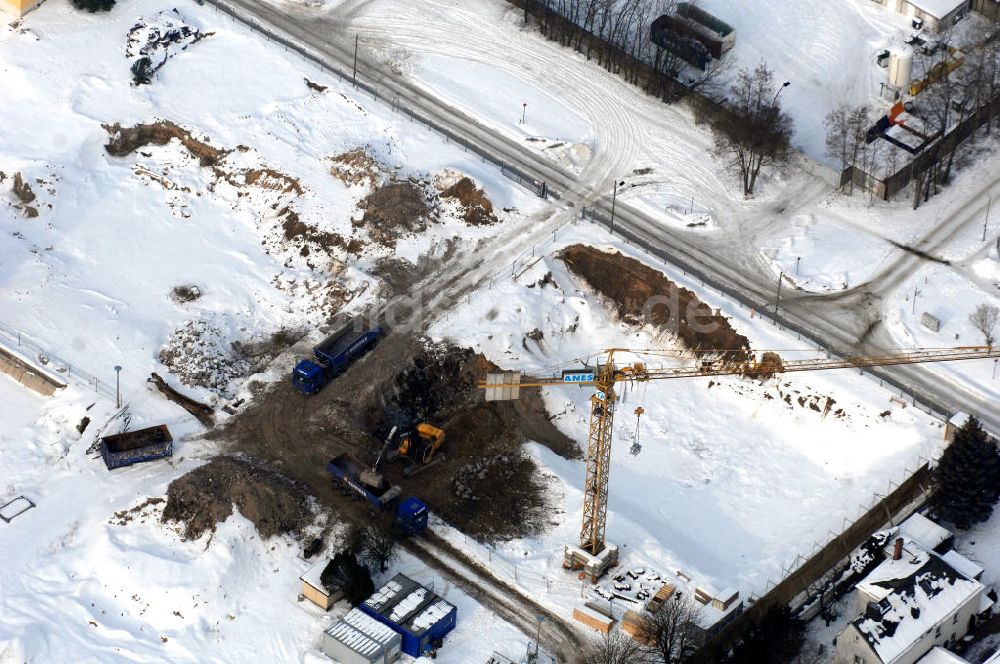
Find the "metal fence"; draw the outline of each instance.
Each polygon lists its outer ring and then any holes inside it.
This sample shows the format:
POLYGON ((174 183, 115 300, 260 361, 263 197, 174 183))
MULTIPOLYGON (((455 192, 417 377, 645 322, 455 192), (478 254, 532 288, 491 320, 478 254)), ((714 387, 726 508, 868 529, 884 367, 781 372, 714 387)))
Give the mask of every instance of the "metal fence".
POLYGON ((18 330, 0 322, 0 344, 6 345, 23 354, 34 358, 34 362, 43 367, 48 371, 64 379, 93 389, 95 393, 115 400, 116 394, 113 382, 103 381, 97 376, 59 357, 25 334, 18 330))

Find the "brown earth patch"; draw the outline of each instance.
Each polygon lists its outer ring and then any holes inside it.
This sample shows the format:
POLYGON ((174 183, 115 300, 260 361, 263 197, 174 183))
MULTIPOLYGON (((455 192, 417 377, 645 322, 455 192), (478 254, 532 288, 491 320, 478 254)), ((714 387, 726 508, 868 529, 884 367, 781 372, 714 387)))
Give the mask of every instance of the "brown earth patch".
POLYGON ((697 297, 695 293, 672 282, 662 273, 618 252, 604 252, 593 247, 577 244, 564 249, 559 255, 569 269, 611 302, 620 317, 625 321, 638 324, 651 323, 662 330, 672 332, 688 350, 717 352, 724 361, 743 362, 750 360, 750 344, 748 339, 734 330, 727 318, 715 312, 697 297))
POLYGON ((441 197, 456 199, 464 209, 463 218, 469 225, 477 226, 494 224, 498 221, 491 202, 482 189, 477 187, 474 181, 467 177, 463 177, 454 184, 442 191, 441 197))
POLYGON ((359 202, 358 208, 365 211, 359 225, 366 227, 372 240, 388 248, 395 248, 397 239, 406 234, 421 232, 426 229, 430 211, 425 193, 421 188, 408 181, 396 181, 378 187, 359 202))
POLYGON ((313 520, 314 516, 307 502, 307 492, 298 484, 248 458, 225 456, 214 458, 206 464, 171 482, 167 491, 167 502, 162 515, 162 521, 184 522, 183 538, 196 540, 206 532, 214 532, 217 523, 225 520, 232 514, 234 504, 243 516, 254 523, 262 538, 289 533, 299 535, 313 520))
POLYGON ((16 172, 14 176, 13 190, 15 194, 22 203, 26 205, 32 203, 36 198, 36 196, 32 190, 31 186, 24 180, 20 172, 16 172))
POLYGON ((401 486, 404 496, 415 495, 426 501, 434 512, 471 535, 487 539, 505 539, 538 532, 550 523, 546 480, 537 465, 520 450, 525 440, 532 439, 567 457, 580 456, 575 443, 554 426, 538 395, 525 391, 520 403, 485 403, 476 383, 491 364, 473 351, 442 344, 435 344, 395 331, 318 394, 307 398, 296 393, 287 380, 276 384, 208 436, 231 441, 232 449, 259 460, 287 477, 306 485, 322 504, 348 518, 370 521, 375 513, 369 504, 351 500, 336 490, 325 466, 333 456, 349 452, 366 464, 373 464, 392 425, 428 421, 446 430, 446 440, 435 465, 411 477, 405 476, 403 461, 384 463, 380 469, 390 483, 401 486))
POLYGON ((205 167, 213 166, 230 152, 211 146, 207 141, 194 138, 189 130, 185 129, 170 121, 165 120, 149 124, 139 124, 132 127, 124 128, 118 123, 103 125, 111 137, 105 148, 110 155, 117 157, 124 157, 147 145, 163 146, 176 139, 205 167))
POLYGON ((331 174, 348 186, 366 184, 370 188, 374 188, 379 182, 380 169, 378 161, 364 149, 359 147, 332 157, 331 174))

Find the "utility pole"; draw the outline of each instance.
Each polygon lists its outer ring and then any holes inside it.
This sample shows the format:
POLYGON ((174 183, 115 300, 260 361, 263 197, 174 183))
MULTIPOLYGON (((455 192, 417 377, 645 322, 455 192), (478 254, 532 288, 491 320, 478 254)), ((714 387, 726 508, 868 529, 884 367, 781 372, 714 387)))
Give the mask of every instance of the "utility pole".
POLYGON ((120 387, 120 374, 122 367, 117 364, 114 368, 116 375, 116 408, 121 408, 120 387))
POLYGON ((352 87, 356 87, 356 83, 357 61, 358 47, 359 37, 356 33, 354 52, 352 74, 352 87))
POLYGON ((916 304, 917 296, 923 292, 918 290, 917 285, 914 286, 914 291, 911 315, 915 315, 916 304))
POLYGON ((783 270, 779 274, 774 312, 775 316, 777 316, 779 311, 781 290, 783 277, 783 270))
POLYGON ((988 201, 984 223, 982 241, 985 242, 987 233, 988 222, 992 200, 992 196, 988 197, 988 201))
POLYGON ((626 182, 624 180, 618 181, 616 180, 614 184, 612 204, 611 210, 610 225, 610 231, 613 235, 614 229, 614 224, 615 212, 617 189, 619 186, 623 186, 626 182))

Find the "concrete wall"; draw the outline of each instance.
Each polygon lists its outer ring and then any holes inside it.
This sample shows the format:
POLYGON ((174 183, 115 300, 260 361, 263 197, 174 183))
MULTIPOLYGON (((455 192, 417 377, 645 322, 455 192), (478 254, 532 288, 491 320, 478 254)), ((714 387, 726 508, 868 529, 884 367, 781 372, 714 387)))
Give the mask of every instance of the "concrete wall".
MULTIPOLYGON (((0 371, 12 377, 23 385, 45 396, 51 396, 58 389, 65 388, 65 384, 57 381, 37 370, 29 364, 0 347, 0 371)), ((1 4, 6 0, 0 0, 1 4)))
POLYGON ((872 650, 866 639, 852 623, 838 636, 834 664, 854 664, 858 662, 865 664, 881 664, 881 660, 872 650))
POLYGON ((1000 0, 972 0, 972 8, 976 11, 985 16, 994 20, 1000 21, 1000 0))

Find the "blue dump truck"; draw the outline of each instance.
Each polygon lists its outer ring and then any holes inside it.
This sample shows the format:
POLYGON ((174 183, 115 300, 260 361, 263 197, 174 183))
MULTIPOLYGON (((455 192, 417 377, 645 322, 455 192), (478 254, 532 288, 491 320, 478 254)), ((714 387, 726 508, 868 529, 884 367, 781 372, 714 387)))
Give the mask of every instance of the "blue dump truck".
POLYGON ((403 533, 409 535, 419 534, 427 528, 429 510, 426 504, 415 496, 399 501, 401 488, 395 485, 389 486, 382 476, 373 470, 366 470, 363 464, 348 454, 342 454, 332 459, 328 464, 327 469, 337 484, 366 500, 381 510, 394 509, 393 524, 403 533))
POLYGON ((156 426, 134 431, 121 433, 101 438, 99 447, 101 456, 109 470, 151 460, 172 456, 172 437, 166 425, 156 426))
POLYGON ((383 327, 375 327, 363 332, 357 330, 356 321, 352 320, 337 332, 331 335, 313 349, 317 362, 307 359, 301 360, 294 368, 292 378, 293 385, 300 392, 306 395, 316 394, 333 378, 343 371, 349 364, 372 348, 384 333, 383 327))

